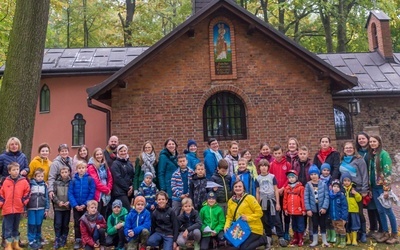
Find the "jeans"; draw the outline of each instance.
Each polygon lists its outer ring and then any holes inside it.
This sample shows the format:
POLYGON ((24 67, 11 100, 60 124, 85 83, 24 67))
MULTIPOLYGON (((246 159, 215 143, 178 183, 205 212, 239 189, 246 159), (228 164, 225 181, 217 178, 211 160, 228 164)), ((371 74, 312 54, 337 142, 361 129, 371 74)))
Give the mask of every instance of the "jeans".
POLYGON ((18 237, 19 237, 19 227, 21 216, 21 214, 9 214, 3 216, 3 222, 4 234, 4 238, 8 240, 9 241, 18 237))
POLYGON ((73 209, 74 227, 75 236, 75 240, 77 239, 81 239, 80 224, 80 223, 79 219, 85 214, 86 210, 85 208, 83 211, 79 211, 74 208, 73 209))
POLYGON ((54 226, 55 234, 56 238, 60 238, 62 236, 68 236, 69 232, 69 226, 71 210, 62 211, 56 210, 54 212, 54 226))
POLYGON ((391 228, 391 230, 393 234, 397 234, 398 233, 397 228, 397 224, 395 216, 393 212, 392 208, 384 208, 381 204, 378 198, 383 192, 383 188, 381 187, 373 187, 372 189, 374 202, 375 202, 382 225, 383 232, 388 232, 388 225, 386 216, 388 217, 390 222, 391 228))
POLYGON ((172 250, 174 241, 173 240, 173 236, 168 236, 164 234, 158 233, 160 232, 155 232, 148 238, 147 242, 147 246, 155 247, 160 245, 163 244, 163 250, 172 250))
POLYGON ((300 215, 291 215, 292 224, 292 228, 294 232, 301 233, 303 233, 305 230, 305 223, 304 216, 300 215))
POLYGON ((28 234, 27 234, 29 243, 30 242, 36 241, 40 242, 41 238, 41 227, 43 222, 45 210, 41 209, 42 210, 28 210, 28 234))

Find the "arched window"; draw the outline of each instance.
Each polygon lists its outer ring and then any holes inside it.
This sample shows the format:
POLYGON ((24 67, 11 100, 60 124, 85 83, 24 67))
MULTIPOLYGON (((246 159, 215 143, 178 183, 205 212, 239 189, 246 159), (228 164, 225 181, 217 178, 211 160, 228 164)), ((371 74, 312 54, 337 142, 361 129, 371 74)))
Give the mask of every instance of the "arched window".
POLYGON ((47 85, 46 84, 41 88, 40 95, 40 113, 45 113, 50 111, 50 91, 47 85))
POLYGON ((83 115, 79 113, 78 113, 76 114, 75 114, 74 118, 71 122, 72 126, 72 146, 79 146, 85 144, 85 127, 86 121, 83 119, 83 115))
POLYGON ((246 117, 245 108, 242 100, 236 95, 230 92, 218 92, 210 97, 206 102, 203 109, 203 117, 204 139, 206 141, 210 138, 215 138, 219 140, 247 139, 246 117))
POLYGON ((335 128, 336 138, 339 139, 352 139, 351 124, 350 116, 349 112, 345 109, 341 107, 337 106, 334 106, 334 112, 335 128))

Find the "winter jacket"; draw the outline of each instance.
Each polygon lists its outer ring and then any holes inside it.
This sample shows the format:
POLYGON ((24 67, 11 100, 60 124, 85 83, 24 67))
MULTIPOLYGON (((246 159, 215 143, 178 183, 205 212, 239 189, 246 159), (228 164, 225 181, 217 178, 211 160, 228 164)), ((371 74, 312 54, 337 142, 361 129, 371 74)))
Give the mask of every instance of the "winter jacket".
POLYGON ((294 171, 295 169, 298 174, 298 181, 300 181, 304 187, 306 185, 309 180, 310 182, 309 170, 311 165, 311 161, 309 158, 306 162, 294 161, 294 166, 293 164, 292 168, 294 171))
POLYGON ((98 170, 94 164, 90 163, 88 165, 87 172, 93 179, 95 183, 95 189, 94 201, 95 199, 98 203, 99 202, 101 198, 101 194, 108 195, 112 194, 109 192, 112 190, 113 184, 113 180, 111 172, 109 168, 107 167, 105 168, 107 173, 107 180, 106 184, 103 184, 100 178, 100 176, 98 170))
POLYGON ((149 211, 145 209, 139 213, 139 212, 132 208, 127 216, 126 216, 124 228, 124 233, 128 240, 129 242, 133 239, 137 239, 142 231, 142 230, 146 229, 150 232, 152 223, 151 219, 151 215, 149 211), (128 233, 129 230, 131 230, 134 232, 134 236, 129 238, 128 233))
POLYGON ((9 176, 8 169, 8 165, 13 162, 17 162, 20 166, 20 172, 24 170, 29 174, 30 169, 29 168, 28 161, 24 153, 18 151, 16 152, 5 152, 0 155, 0 172, 2 177, 6 177, 9 176))
POLYGON ((246 171, 242 172, 238 171, 238 173, 232 176, 231 186, 231 190, 233 190, 233 186, 236 180, 240 179, 241 180, 244 182, 245 190, 248 193, 254 196, 256 196, 256 186, 255 179, 251 176, 250 172, 246 169, 246 171))
POLYGON ((340 163, 340 153, 334 150, 326 157, 325 162, 321 162, 321 161, 318 157, 319 152, 316 153, 314 158, 313 162, 320 170, 321 172, 321 166, 323 163, 327 163, 330 165, 331 169, 330 173, 332 177, 331 179, 333 180, 337 180, 340 179, 340 173, 339 169, 340 163))
POLYGON ((189 186, 189 197, 192 199, 194 207, 198 212, 200 210, 204 201, 206 200, 207 196, 207 192, 206 188, 207 184, 207 180, 205 176, 203 177, 198 177, 197 174, 193 174, 192 179, 189 186))
POLYGON ((124 225, 125 228, 125 223, 128 212, 126 208, 122 206, 119 214, 111 213, 108 218, 107 221, 107 234, 109 235, 113 235, 117 234, 118 230, 114 227, 118 224, 122 222, 124 225))
POLYGON ((167 150, 169 149, 164 148, 160 153, 159 157, 158 170, 158 177, 160 188, 160 189, 165 191, 167 192, 169 197, 172 197, 172 188, 170 184, 171 179, 173 174, 179 167, 177 164, 177 151, 174 156, 167 150))
POLYGON ((44 181, 47 182, 49 174, 51 162, 49 159, 44 159, 39 156, 37 156, 30 162, 29 166, 30 170, 28 176, 29 179, 31 179, 35 176, 33 176, 36 169, 41 168, 44 170, 44 181))
MULTIPOLYGON (((212 149, 206 149, 203 154, 204 158, 204 163, 206 171, 206 176, 207 180, 211 179, 211 177, 216 171, 218 164, 217 158, 216 158, 214 153, 210 150, 212 149)), ((218 150, 218 151, 221 156, 223 160, 224 157, 223 152, 220 150, 218 150)))
POLYGON ((15 180, 8 176, 4 181, 2 186, 0 190, 0 208, 2 208, 2 215, 15 214, 19 214, 24 213, 24 206, 28 205, 30 194, 30 189, 29 184, 25 177, 20 176, 15 180))
POLYGON ((133 166, 129 160, 130 159, 125 159, 117 158, 113 163, 112 168, 111 166, 111 171, 113 182, 112 193, 112 197, 115 197, 126 196, 129 190, 133 185, 134 176, 135 174, 133 166))
POLYGON ((347 157, 347 156, 343 158, 340 168, 339 169, 341 173, 348 172, 346 168, 341 165, 343 164, 348 164, 353 167, 354 167, 355 172, 349 173, 350 174, 352 178, 352 182, 356 184, 356 191, 361 193, 364 194, 368 193, 369 189, 368 176, 368 170, 367 165, 363 158, 351 157, 347 157))
POLYGON ((287 172, 292 169, 292 168, 289 162, 287 162, 285 157, 283 157, 279 162, 275 159, 271 162, 269 170, 269 173, 274 174, 277 180, 277 185, 278 189, 279 189, 286 186, 288 183, 288 179, 286 175, 287 172))
MULTIPOLYGON (((68 156, 64 161, 61 156, 57 156, 53 161, 50 166, 49 176, 48 178, 49 192, 53 192, 53 185, 55 180, 57 180, 60 175, 60 170, 62 166, 67 166, 70 170, 70 174, 71 172, 71 170, 72 158, 68 156)), ((71 176, 71 180, 73 178, 72 174, 71 176)))
POLYGON ((251 230, 251 232, 259 235, 263 235, 263 225, 261 219, 263 215, 262 208, 258 203, 255 197, 251 195, 247 195, 242 202, 236 212, 235 218, 233 218, 234 213, 238 205, 232 198, 228 201, 228 205, 225 225, 224 228, 229 228, 233 222, 237 220, 242 215, 246 215, 248 224, 251 230))
POLYGON ((202 223, 200 219, 199 214, 196 210, 192 209, 188 217, 184 212, 182 213, 178 216, 179 226, 179 231, 184 232, 182 231, 188 230, 188 232, 192 232, 193 230, 198 229, 200 230, 202 226, 202 223))
POLYGON ((216 174, 215 172, 211 178, 211 182, 212 181, 222 186, 223 187, 219 187, 215 193, 216 195, 216 199, 218 203, 227 203, 231 196, 231 185, 232 177, 228 174, 227 174, 224 176, 216 172, 216 174))
POLYGON ((285 188, 284 190, 283 205, 283 211, 287 212, 287 214, 292 215, 302 215, 306 212, 304 202, 304 189, 303 185, 299 182, 296 182, 292 188, 292 184, 288 184, 285 188))
POLYGON ((380 153, 379 157, 376 157, 376 155, 370 155, 370 160, 369 169, 370 179, 369 177, 370 183, 372 188, 375 188, 377 186, 383 186, 383 189, 386 191, 390 190, 391 181, 392 167, 392 161, 387 151, 383 150, 380 153), (379 175, 377 174, 376 163, 377 160, 381 161, 380 162, 381 174, 379 175))
POLYGON ((75 176, 70 183, 68 190, 68 197, 70 204, 71 207, 74 208, 77 206, 84 205, 90 200, 94 199, 95 188, 95 184, 93 179, 94 178, 90 177, 86 172, 81 178, 77 172, 75 176))
POLYGON ((83 246, 87 245, 93 247, 96 243, 93 238, 94 230, 94 228, 98 225, 100 225, 100 228, 106 229, 106 222, 104 218, 101 214, 97 212, 97 215, 94 221, 89 221, 87 211, 80 219, 80 229, 82 242, 83 246))
POLYGON ((60 176, 54 183, 54 191, 53 202, 54 210, 59 211, 66 211, 71 209, 71 208, 70 204, 68 207, 64 206, 60 207, 58 204, 61 200, 63 202, 67 202, 69 201, 68 196, 68 192, 70 181, 71 181, 69 176, 68 179, 64 180, 60 176))
POLYGON ((197 156, 196 152, 191 152, 187 150, 185 150, 184 153, 186 155, 187 163, 187 167, 193 170, 195 170, 196 165, 201 162, 199 158, 197 156))
POLYGON ((318 200, 318 210, 317 212, 317 207, 316 198, 314 192, 313 183, 312 185, 311 181, 306 184, 304 194, 305 203, 305 207, 306 211, 311 211, 315 213, 319 212, 319 210, 323 209, 327 210, 329 207, 329 198, 328 187, 323 181, 319 181, 318 184, 317 196, 318 200))
POLYGON ((49 202, 48 189, 46 184, 44 181, 38 182, 34 179, 30 179, 30 198, 27 207, 28 210, 48 210, 50 206, 49 202))
POLYGON ((151 210, 151 206, 154 205, 156 205, 156 202, 155 197, 158 190, 155 184, 153 183, 152 183, 148 186, 143 180, 138 191, 138 195, 144 196, 146 201, 146 209, 151 210))
MULTIPOLYGON (((182 173, 179 167, 173 174, 171 179, 172 195, 172 200, 181 202, 181 195, 186 194, 185 192, 184 194, 184 185, 182 177, 182 173)), ((187 174, 187 186, 188 190, 187 194, 189 193, 189 189, 190 181, 194 172, 192 169, 188 168, 186 168, 187 174)))
POLYGON ((202 237, 210 237, 212 233, 203 233, 204 229, 208 226, 212 230, 216 232, 216 234, 217 234, 224 229, 225 221, 225 217, 224 212, 221 206, 220 207, 217 203, 212 206, 211 206, 207 204, 203 207, 201 209, 199 215, 202 223, 201 227, 202 237))
POLYGON ((359 212, 359 208, 358 203, 359 202, 362 200, 362 197, 360 193, 352 194, 351 191, 353 189, 351 185, 348 187, 343 187, 346 196, 348 207, 348 212, 351 213, 357 213, 359 212))
POLYGON ((235 169, 237 169, 238 163, 238 159, 240 159, 240 155, 239 154, 236 160, 232 155, 228 154, 227 154, 224 159, 228 162, 228 175, 233 176, 231 175, 235 174, 235 169))
MULTIPOLYGON (((141 165, 139 157, 137 157, 135 161, 135 175, 133 184, 134 190, 138 190, 141 185, 141 184, 144 179, 144 171, 142 171, 142 165, 141 165)), ((155 170, 156 170, 156 175, 158 172, 158 162, 156 159, 153 165, 155 170)), ((154 177, 153 178, 153 183, 158 183, 157 180, 158 180, 158 176, 154 177)))
POLYGON ((330 205, 329 206, 329 213, 330 219, 334 221, 343 220, 347 221, 348 219, 348 209, 347 200, 345 196, 341 191, 335 194, 331 189, 329 192, 330 205))
MULTIPOLYGON (((261 153, 259 153, 259 154, 256 158, 254 162, 255 162, 255 165, 258 166, 259 162, 263 159, 265 159, 270 163, 272 163, 274 161, 274 157, 271 154, 267 156, 265 156, 261 153)), ((258 174, 260 174, 261 173, 259 168, 257 167, 257 170, 258 174)))
POLYGON ((173 241, 176 242, 179 232, 179 224, 175 213, 167 204, 167 207, 163 208, 161 208, 157 207, 151 215, 151 231, 152 233, 157 232, 164 235, 172 235, 173 237, 173 241))

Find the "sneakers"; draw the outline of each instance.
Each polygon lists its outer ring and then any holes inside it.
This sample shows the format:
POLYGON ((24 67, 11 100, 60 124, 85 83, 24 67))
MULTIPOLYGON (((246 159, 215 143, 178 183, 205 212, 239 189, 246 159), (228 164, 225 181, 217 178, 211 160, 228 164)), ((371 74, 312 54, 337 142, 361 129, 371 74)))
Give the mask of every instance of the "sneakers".
POLYGON ((282 247, 287 247, 288 244, 286 240, 282 237, 281 237, 277 240, 279 241, 279 245, 282 247))
POLYGON ((397 234, 393 234, 393 232, 390 236, 390 237, 386 242, 386 243, 391 245, 396 244, 400 243, 399 242, 398 236, 397 234))
POLYGON ((36 250, 38 250, 39 249, 41 245, 35 241, 31 242, 29 244, 29 249, 36 250))
POLYGON ((81 239, 79 238, 78 237, 75 241, 74 246, 74 250, 77 250, 81 248, 81 239))

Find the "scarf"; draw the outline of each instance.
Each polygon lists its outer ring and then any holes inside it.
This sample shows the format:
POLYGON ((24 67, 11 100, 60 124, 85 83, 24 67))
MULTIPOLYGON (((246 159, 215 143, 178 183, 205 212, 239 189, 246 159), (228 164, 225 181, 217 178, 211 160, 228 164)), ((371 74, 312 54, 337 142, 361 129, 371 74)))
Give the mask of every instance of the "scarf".
POLYGON ((141 167, 141 169, 143 173, 150 172, 153 174, 153 178, 157 177, 156 176, 155 170, 153 165, 155 161, 155 153, 153 152, 149 154, 142 152, 141 157, 143 161, 143 163, 141 167))
POLYGON ((321 151, 320 149, 317 156, 321 163, 325 163, 325 161, 328 156, 331 152, 335 151, 334 148, 330 147, 328 148, 330 149, 324 150, 321 149, 321 151))
POLYGON ((353 156, 344 156, 339 169, 341 173, 348 172, 351 176, 352 177, 356 177, 357 175, 357 169, 353 166, 350 164, 353 158, 353 156))
POLYGON ((243 197, 245 193, 244 192, 240 195, 234 194, 232 197, 232 201, 236 203, 239 203, 240 201, 243 197))
POLYGON ((218 152, 220 151, 215 151, 211 149, 209 150, 214 154, 217 161, 218 162, 222 159, 222 155, 218 152))
POLYGON ((91 215, 87 212, 86 211, 85 215, 87 219, 88 223, 92 230, 93 229, 96 227, 96 220, 99 214, 99 212, 94 213, 96 214, 91 215))
POLYGON ((62 163, 70 168, 71 171, 71 164, 70 166, 71 162, 70 157, 65 158, 65 159, 61 157, 61 159, 62 163))
POLYGON ((109 147, 111 146, 107 145, 106 147, 106 151, 108 152, 111 159, 114 160, 115 160, 117 156, 116 157, 115 148, 114 150, 109 147))

